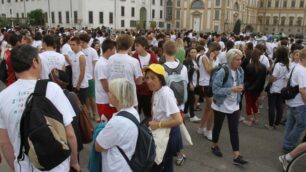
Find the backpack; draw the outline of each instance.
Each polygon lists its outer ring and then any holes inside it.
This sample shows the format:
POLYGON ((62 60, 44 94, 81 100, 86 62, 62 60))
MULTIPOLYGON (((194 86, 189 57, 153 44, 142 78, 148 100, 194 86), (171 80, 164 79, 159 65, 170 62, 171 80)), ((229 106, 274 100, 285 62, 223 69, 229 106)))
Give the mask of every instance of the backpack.
POLYGON ((38 80, 36 84, 34 92, 27 98, 26 102, 25 109, 22 115, 20 125, 20 136, 21 142, 20 147, 20 151, 17 159, 20 161, 24 160, 25 153, 29 158, 34 167, 42 171, 48 171, 52 169, 60 164, 69 157, 71 152, 69 146, 67 142, 67 138, 63 121, 63 116, 46 96, 46 92, 48 83, 48 80, 38 80))
POLYGON ((133 172, 149 172, 151 169, 155 161, 156 153, 156 148, 155 144, 154 139, 150 130, 143 124, 139 123, 137 119, 131 114, 129 112, 123 111, 124 112, 120 112, 115 116, 121 116, 129 119, 130 120, 137 126, 138 130, 138 136, 134 155, 132 157, 130 161, 128 157, 127 157, 123 150, 118 146, 117 147, 120 152, 129 165, 133 172))
POLYGON ((187 83, 184 79, 181 74, 180 74, 183 68, 183 64, 179 63, 178 67, 174 69, 169 68, 167 65, 163 65, 165 69, 168 74, 168 76, 166 79, 167 85, 171 88, 174 93, 178 105, 180 105, 184 104, 187 100, 187 83))
POLYGON ((223 76, 223 81, 222 85, 223 87, 225 83, 228 79, 229 75, 229 69, 225 63, 224 65, 220 65, 217 67, 212 69, 211 74, 211 76, 209 82, 209 87, 208 94, 213 95, 212 87, 213 81, 215 78, 216 74, 220 69, 224 69, 225 73, 224 78, 223 76))
POLYGON ((7 77, 8 77, 7 73, 7 69, 6 60, 4 59, 2 59, 0 63, 0 80, 4 83, 8 82, 7 81, 7 77))

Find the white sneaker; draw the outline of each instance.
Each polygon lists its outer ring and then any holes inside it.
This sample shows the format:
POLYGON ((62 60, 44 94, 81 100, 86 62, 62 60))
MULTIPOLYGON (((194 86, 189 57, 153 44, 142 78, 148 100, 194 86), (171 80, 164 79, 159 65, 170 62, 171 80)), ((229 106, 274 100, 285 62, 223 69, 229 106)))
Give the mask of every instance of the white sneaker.
POLYGON ((184 116, 188 118, 190 118, 190 114, 188 113, 184 113, 184 116))
POLYGON ((240 115, 239 121, 241 122, 245 120, 245 117, 241 116, 240 115))
POLYGON ((195 116, 191 118, 190 117, 190 122, 198 122, 202 120, 196 116, 195 116))
POLYGON ((206 131, 206 128, 198 128, 197 133, 201 135, 205 135, 206 131))
POLYGON ((212 130, 207 130, 206 135, 205 133, 206 138, 210 141, 212 141, 212 130))

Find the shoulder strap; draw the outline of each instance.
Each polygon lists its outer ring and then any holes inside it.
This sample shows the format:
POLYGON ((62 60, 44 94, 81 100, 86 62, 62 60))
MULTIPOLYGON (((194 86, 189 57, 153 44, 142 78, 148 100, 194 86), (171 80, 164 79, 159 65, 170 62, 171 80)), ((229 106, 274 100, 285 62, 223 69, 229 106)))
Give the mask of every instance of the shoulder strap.
POLYGON ((34 93, 37 94, 41 95, 46 96, 46 92, 48 83, 50 81, 46 80, 38 80, 35 87, 34 93))
POLYGON ((183 68, 183 64, 179 63, 179 65, 177 66, 178 67, 172 70, 177 74, 181 74, 180 73, 183 68))
POLYGON ((222 85, 226 84, 225 83, 228 79, 229 74, 229 70, 227 66, 222 66, 223 70, 224 68, 225 74, 223 80, 223 84, 222 85))
POLYGON ((168 74, 168 75, 172 75, 173 74, 173 70, 168 67, 167 65, 163 64, 163 66, 168 74))
POLYGON ((292 70, 287 83, 287 87, 290 86, 291 82, 291 78, 294 70, 296 66, 297 65, 295 65, 292 70))

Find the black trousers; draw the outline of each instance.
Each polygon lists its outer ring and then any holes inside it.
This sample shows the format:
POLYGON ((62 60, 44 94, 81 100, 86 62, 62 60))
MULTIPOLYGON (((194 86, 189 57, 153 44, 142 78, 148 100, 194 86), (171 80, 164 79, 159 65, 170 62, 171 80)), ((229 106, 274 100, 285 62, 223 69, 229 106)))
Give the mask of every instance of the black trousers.
POLYGON ((87 88, 81 88, 78 90, 75 88, 73 88, 73 93, 74 91, 77 95, 82 105, 86 105, 87 93, 87 88))
POLYGON ((195 92, 194 91, 190 91, 189 89, 188 94, 188 99, 186 103, 185 102, 184 113, 188 113, 188 109, 189 109, 189 113, 191 118, 195 116, 194 111, 195 96, 195 92))
POLYGON ((222 128, 223 122, 226 115, 228 120, 228 124, 230 135, 230 139, 233 151, 239 151, 239 136, 238 132, 239 120, 239 115, 238 111, 235 111, 235 112, 231 114, 227 114, 222 112, 216 111, 214 109, 214 126, 212 134, 212 139, 213 143, 217 143, 219 139, 220 132, 222 128))
POLYGON ((283 105, 283 100, 280 93, 269 93, 268 96, 268 103, 269 111, 268 109, 269 115, 269 125, 271 126, 275 125, 279 125, 281 121, 283 114, 283 110, 282 103, 283 105))
POLYGON ((150 118, 152 117, 151 110, 151 102, 152 96, 143 95, 139 95, 137 96, 138 100, 138 111, 140 114, 143 110, 143 113, 146 118, 150 118))

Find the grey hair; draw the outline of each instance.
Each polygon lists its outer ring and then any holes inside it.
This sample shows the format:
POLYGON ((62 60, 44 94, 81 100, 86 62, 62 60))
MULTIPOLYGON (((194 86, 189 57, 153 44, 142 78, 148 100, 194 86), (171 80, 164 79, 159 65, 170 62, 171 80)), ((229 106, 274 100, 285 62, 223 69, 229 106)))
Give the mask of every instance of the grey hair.
POLYGON ((242 57, 243 55, 243 53, 238 49, 230 49, 226 54, 227 62, 230 66, 231 65, 234 58, 238 55, 242 57))
POLYGON ((135 93, 136 89, 134 85, 128 80, 124 78, 119 78, 111 81, 109 85, 109 90, 110 92, 117 100, 118 101, 121 108, 127 108, 132 107, 135 103, 135 93))

